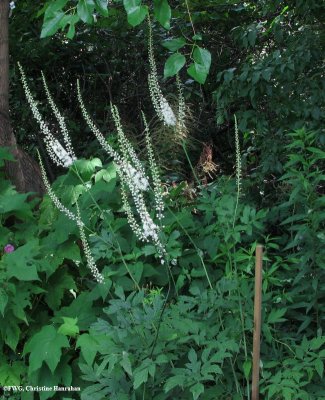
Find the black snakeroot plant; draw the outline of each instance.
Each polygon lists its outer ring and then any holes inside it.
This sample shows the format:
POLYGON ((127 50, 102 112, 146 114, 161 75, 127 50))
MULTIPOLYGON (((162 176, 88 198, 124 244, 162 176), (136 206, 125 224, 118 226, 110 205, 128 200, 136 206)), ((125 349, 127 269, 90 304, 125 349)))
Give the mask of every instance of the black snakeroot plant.
MULTIPOLYGON (((113 159, 120 181, 122 204, 130 227, 138 239, 146 243, 151 242, 154 246, 161 264, 165 266, 169 284, 167 294, 161 312, 154 343, 151 350, 151 356, 159 333, 160 322, 170 294, 173 277, 171 273, 171 265, 176 265, 176 259, 171 259, 166 250, 166 240, 163 223, 165 205, 163 197, 162 185, 159 175, 159 171, 154 154, 149 127, 144 112, 141 112, 145 129, 144 133, 148 158, 149 174, 147 174, 133 147, 124 132, 118 109, 114 104, 110 105, 111 114, 116 128, 118 143, 118 149, 114 149, 106 140, 89 115, 84 104, 81 93, 79 81, 77 81, 77 96, 84 120, 105 151, 113 159), (153 207, 151 208, 149 193, 153 193, 153 207)), ((53 135, 40 113, 36 103, 30 91, 22 66, 18 63, 22 82, 26 97, 34 117, 38 123, 44 138, 45 146, 50 159, 58 166, 71 169, 81 180, 86 190, 90 189, 89 184, 83 181, 78 171, 77 160, 64 118, 55 103, 51 95, 43 72, 42 77, 43 84, 49 105, 58 123, 63 141, 62 143, 53 135)), ((151 25, 149 20, 149 39, 148 50, 150 70, 148 78, 149 91, 155 111, 163 124, 174 131, 175 135, 182 137, 186 131, 185 119, 186 107, 179 78, 177 75, 178 99, 178 106, 177 119, 173 110, 163 95, 159 86, 156 66, 153 51, 151 25)), ((98 283, 105 284, 105 279, 98 269, 94 260, 85 231, 93 233, 82 220, 80 210, 77 201, 75 211, 68 209, 61 201, 51 187, 39 152, 38 153, 40 166, 43 180, 48 193, 55 206, 79 227, 79 232, 88 266, 93 276, 98 283)), ((130 271, 119 247, 118 240, 116 246, 119 250, 125 266, 138 291, 140 287, 130 271)), ((206 269, 201 255, 199 255, 210 286, 211 282, 206 269)), ((95 199, 92 197, 96 207, 100 208, 95 199)))

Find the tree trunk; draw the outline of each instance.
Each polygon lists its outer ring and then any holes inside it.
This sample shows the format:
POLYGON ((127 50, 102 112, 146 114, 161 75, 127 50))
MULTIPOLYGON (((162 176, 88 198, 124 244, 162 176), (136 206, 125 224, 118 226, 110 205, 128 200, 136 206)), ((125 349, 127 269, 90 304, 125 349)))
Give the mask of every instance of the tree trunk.
POLYGON ((15 136, 10 123, 9 110, 9 40, 8 36, 9 22, 9 0, 0 0, 0 146, 8 146, 16 161, 5 163, 5 174, 18 191, 23 192, 33 191, 41 194, 45 192, 41 177, 40 170, 37 163, 22 150, 18 148, 15 136))

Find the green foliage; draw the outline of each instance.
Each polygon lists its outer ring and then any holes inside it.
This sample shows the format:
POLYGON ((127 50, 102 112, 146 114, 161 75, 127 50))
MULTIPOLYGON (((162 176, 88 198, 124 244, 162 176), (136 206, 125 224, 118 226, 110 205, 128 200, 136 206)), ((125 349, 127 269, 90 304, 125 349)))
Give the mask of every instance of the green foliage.
POLYGON ((185 64, 186 60, 184 56, 182 54, 178 53, 173 53, 167 60, 165 64, 164 71, 164 77, 168 77, 176 75, 185 64))
MULTIPOLYGON (((50 83, 66 112, 79 114, 71 109, 75 93, 70 87, 76 76, 88 79, 87 98, 98 100, 92 112, 104 132, 112 132, 105 101, 108 84, 111 97, 121 106, 131 137, 140 125, 135 113, 149 102, 139 88, 146 86, 146 35, 143 20, 151 13, 159 74, 165 64, 165 78, 179 73, 185 82, 184 94, 197 112, 191 128, 199 142, 213 142, 218 171, 213 183, 196 188, 186 165, 181 165, 183 176, 174 171, 182 162, 176 156, 166 168, 171 177, 185 176, 190 182, 175 182, 165 197, 169 207, 164 223, 168 252, 173 260, 171 282, 153 247, 138 243, 127 224, 123 211, 116 171, 90 140, 87 129, 76 125, 69 125, 83 155, 95 153, 101 158, 79 159, 75 168, 54 182, 53 187, 67 207, 74 208, 78 200, 93 255, 106 280, 106 285, 95 285, 86 268, 76 226, 54 208, 46 196, 38 206, 36 200, 27 203, 28 195, 17 193, 0 173, 0 385, 75 385, 81 387, 81 398, 150 399, 242 399, 249 398, 252 362, 254 252, 257 241, 265 244, 261 362, 261 394, 267 400, 324 399, 324 345, 325 277, 323 189, 324 130, 322 125, 324 110, 323 56, 324 50, 323 3, 318 1, 238 2, 232 0, 214 1, 188 1, 190 14, 184 4, 161 1, 115 1, 109 4, 103 0, 47 1, 40 11, 36 3, 20 0, 10 21, 12 58, 25 60, 37 86, 39 65, 54 78, 50 83), (242 191, 237 207, 236 184, 231 177, 235 155, 232 124, 234 112, 238 118, 243 159, 242 191), (185 76, 185 69, 194 80, 205 85, 200 92, 185 76), (9 242, 16 247, 12 254, 3 254, 3 248, 9 242), (43 16, 43 27, 37 27, 37 17, 43 16), (53 348, 52 354, 45 354, 45 346, 53 348), (136 292, 134 281, 143 289, 136 292)), ((21 100, 13 68, 11 72, 13 93, 11 108, 18 138, 25 148, 35 147, 35 129, 21 100)), ((195 144, 190 159, 193 164, 199 159, 200 146, 195 144)), ((6 150, 0 148, 0 168, 10 157, 6 150)), ((56 393, 41 393, 40 399, 56 398, 56 393)), ((163 155, 167 147, 164 142, 157 150, 163 155)), ((114 135, 107 138, 114 147, 114 135)))
POLYGON ((127 18, 130 25, 135 26, 139 25, 145 18, 148 12, 148 11, 147 7, 141 4, 141 0, 123 0, 123 2, 125 9, 127 13, 127 18))
POLYGON ((190 76, 198 82, 202 84, 204 84, 208 75, 211 63, 211 55, 209 51, 198 46, 196 46, 193 53, 193 59, 194 63, 192 63, 189 67, 187 71, 190 76))
POLYGON ((24 354, 30 353, 29 360, 29 374, 37 370, 39 370, 42 365, 43 361, 47 364, 53 374, 60 360, 61 356, 61 349, 64 348, 69 347, 69 343, 67 339, 64 335, 59 333, 53 326, 44 326, 41 331, 33 335, 33 336, 26 344, 24 348, 24 354))
MULTIPOLYGON (((97 16, 102 20, 107 21, 108 25, 118 24, 121 13, 119 5, 122 1, 126 14, 128 23, 133 27, 140 25, 150 13, 150 9, 153 8, 153 15, 155 19, 164 29, 169 30, 171 27, 172 10, 167 0, 153 0, 147 5, 143 4, 142 0, 130 0, 116 1, 117 5, 113 4, 108 5, 106 1, 98 0, 78 0, 76 5, 67 0, 48 0, 37 16, 44 14, 41 36, 41 38, 52 36, 60 30, 64 31, 69 39, 73 39, 75 35, 75 25, 80 21, 90 25, 97 23, 97 16)), ((189 44, 192 48, 191 62, 187 70, 189 75, 196 81, 202 84, 205 82, 209 72, 211 63, 211 53, 206 49, 201 48, 195 43, 202 40, 202 35, 194 33, 193 42, 189 44)), ((164 76, 168 77, 176 75, 186 64, 186 57, 182 54, 172 53, 166 61, 164 71, 164 76)), ((173 51, 178 50, 186 44, 184 36, 177 39, 172 39, 164 42, 169 50, 173 51)))
MULTIPOLYGON (((279 202, 270 208, 257 208, 248 195, 244 178, 241 196, 237 205, 236 182, 231 178, 222 177, 212 184, 196 189, 196 197, 190 201, 183 198, 184 184, 168 190, 165 226, 168 253, 174 261, 171 267, 172 279, 170 283, 166 268, 161 266, 153 246, 139 243, 128 226, 123 212, 116 172, 112 164, 104 165, 97 158, 79 161, 53 184, 54 189, 68 207, 75 207, 77 200, 87 227, 92 253, 105 278, 105 284, 95 284, 90 278, 79 249, 78 231, 72 222, 53 208, 46 196, 35 210, 34 202, 26 202, 26 197, 15 192, 3 178, 0 194, 6 204, 9 196, 18 196, 17 206, 4 209, 1 221, 1 248, 10 242, 15 246, 14 253, 0 255, 0 342, 2 349, 0 376, 2 386, 19 384, 81 386, 80 399, 171 399, 247 398, 250 390, 253 319, 254 252, 257 241, 265 243, 266 253, 263 283, 263 316, 261 358, 261 392, 265 399, 298 399, 322 400, 325 353, 325 341, 322 329, 324 311, 324 239, 322 232, 324 219, 321 194, 322 176, 320 169, 323 158, 322 150, 317 147, 315 133, 299 130, 290 134, 291 141, 286 146, 287 158, 283 175, 276 188, 279 202), (143 289, 135 291, 134 279, 143 289)), ((55 392, 42 392, 40 399, 56 398, 55 392)))
POLYGON ((240 123, 238 128, 244 135, 245 147, 249 149, 245 156, 249 169, 261 179, 267 174, 282 175, 285 157, 283 144, 287 141, 287 133, 298 128, 307 127, 314 130, 320 143, 324 143, 324 133, 321 116, 324 112, 324 83, 321 77, 322 61, 324 50, 324 28, 321 22, 325 11, 324 4, 311 1, 307 9, 305 3, 300 1, 278 2, 262 1, 254 4, 249 4, 240 12, 242 19, 234 20, 229 38, 240 55, 227 64, 227 67, 217 73, 218 86, 214 89, 214 96, 217 106, 216 120, 220 128, 233 118, 234 109, 240 123))

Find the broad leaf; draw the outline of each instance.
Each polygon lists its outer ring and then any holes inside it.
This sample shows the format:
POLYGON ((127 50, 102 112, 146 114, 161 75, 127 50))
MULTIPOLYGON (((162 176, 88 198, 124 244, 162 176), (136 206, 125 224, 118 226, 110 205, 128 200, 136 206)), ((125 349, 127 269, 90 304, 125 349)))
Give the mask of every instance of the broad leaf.
POLYGON ((145 6, 141 5, 141 0, 123 0, 123 2, 125 9, 127 13, 127 18, 130 25, 134 26, 138 25, 143 21, 146 16, 148 12, 148 10, 147 6, 145 6))
POLYGON ((75 161, 73 166, 73 170, 76 170, 79 175, 86 181, 89 181, 96 169, 96 168, 100 168, 102 167, 102 163, 100 159, 98 158, 93 158, 92 160, 80 159, 75 161))
POLYGON ((93 20, 93 13, 95 5, 94 0, 79 0, 77 7, 77 11, 78 15, 83 22, 90 24, 92 24, 93 20))
POLYGON ((167 60, 165 64, 164 71, 164 78, 176 75, 185 64, 186 61, 185 56, 179 53, 173 53, 167 60))
POLYGON ((170 50, 171 51, 176 51, 183 47, 186 43, 186 40, 182 37, 178 37, 180 38, 170 39, 166 40, 161 43, 163 47, 164 47, 170 50))
POLYGON ((204 84, 208 75, 210 69, 211 61, 211 54, 208 50, 201 48, 197 46, 194 51, 193 53, 193 57, 194 63, 191 64, 187 71, 190 76, 198 82, 202 84, 204 84))
POLYGON ((100 14, 104 16, 108 16, 108 1, 106 0, 95 0, 95 5, 96 9, 100 14))
POLYGON ((134 389, 136 389, 142 385, 143 383, 147 382, 148 378, 148 369, 144 369, 137 372, 134 375, 134 385, 133 383, 134 389))
POLYGON ((32 239, 26 244, 18 248, 13 252, 9 254, 6 254, 3 260, 7 268, 7 274, 8 278, 15 277, 22 281, 26 281, 39 280, 36 267, 34 258, 38 253, 39 248, 38 239, 32 239))
POLYGON ((171 9, 169 5, 167 0, 154 0, 154 15, 158 22, 166 29, 170 29, 171 9))
POLYGON ((194 63, 193 62, 187 70, 188 74, 196 81, 201 84, 204 84, 206 80, 207 77, 207 73, 205 68, 200 64, 194 63))
POLYGON ((81 350, 82 355, 87 363, 88 365, 92 365, 93 362, 95 358, 99 345, 96 339, 92 336, 87 333, 80 335, 79 337, 76 344, 76 348, 80 348, 81 350))
POLYGON ((199 397, 204 391, 204 385, 200 383, 196 383, 195 385, 190 388, 190 391, 193 395, 193 400, 197 400, 199 397))
POLYGON ((61 26, 61 21, 65 15, 64 12, 60 11, 53 15, 53 17, 44 21, 40 37, 43 38, 50 36, 51 36, 56 33, 61 26))
POLYGON ((67 338, 63 335, 57 332, 53 325, 47 325, 42 328, 38 333, 34 334, 30 340, 26 344, 24 348, 24 355, 30 352, 29 361, 29 374, 41 368, 43 361, 47 364, 53 374, 60 360, 61 356, 61 349, 69 347, 69 342, 67 338))
POLYGON ((0 379, 1 385, 19 386, 22 380, 21 376, 25 375, 26 371, 25 370, 26 368, 23 362, 16 361, 14 362, 9 364, 5 363, 2 362, 0 368, 0 379))
POLYGON ((51 19, 58 11, 62 11, 68 1, 69 0, 52 0, 51 2, 47 2, 46 5, 48 5, 45 11, 44 17, 45 21, 47 19, 51 19))
POLYGON ((55 274, 51 276, 45 288, 47 291, 45 298, 47 305, 53 310, 57 310, 60 305, 65 293, 68 294, 71 289, 75 290, 77 289, 75 283, 73 279, 66 271, 67 270, 58 269, 55 274))
POLYGON ((76 337, 79 333, 79 327, 77 326, 78 318, 62 317, 64 323, 59 327, 58 332, 66 336, 76 337))
POLYGON ((73 38, 75 35, 75 26, 74 24, 70 24, 69 29, 66 35, 68 39, 73 39, 73 38))

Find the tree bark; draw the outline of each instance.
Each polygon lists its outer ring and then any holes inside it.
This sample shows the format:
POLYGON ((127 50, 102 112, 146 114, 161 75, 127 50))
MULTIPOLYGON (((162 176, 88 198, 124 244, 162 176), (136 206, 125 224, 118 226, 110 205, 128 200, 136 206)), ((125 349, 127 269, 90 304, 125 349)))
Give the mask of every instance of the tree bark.
POLYGON ((15 162, 9 161, 5 162, 5 175, 16 188, 20 192, 24 192, 33 191, 41 194, 45 192, 41 177, 40 170, 37 163, 21 149, 17 145, 16 139, 10 122, 9 109, 9 20, 9 0, 0 0, 0 146, 9 147, 11 152, 15 159, 15 162))

